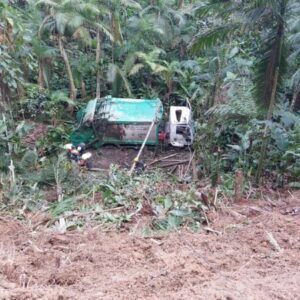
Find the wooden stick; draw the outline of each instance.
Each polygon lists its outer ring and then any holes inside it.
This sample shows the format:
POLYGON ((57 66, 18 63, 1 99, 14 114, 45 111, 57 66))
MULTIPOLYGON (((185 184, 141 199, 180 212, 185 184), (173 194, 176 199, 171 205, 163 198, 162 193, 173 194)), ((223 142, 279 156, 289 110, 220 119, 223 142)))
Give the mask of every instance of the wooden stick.
POLYGON ((192 161, 192 168, 193 180, 194 182, 198 181, 198 176, 196 162, 195 156, 192 161))
POLYGON ((168 166, 168 164, 185 163, 189 161, 185 159, 181 159, 183 160, 172 160, 168 161, 170 160, 164 162, 161 164, 159 165, 164 166, 167 164, 168 166))
POLYGON ((156 163, 167 159, 173 157, 177 155, 179 153, 176 153, 171 155, 158 159, 157 159, 149 163, 148 166, 152 166, 151 165, 156 163))
POLYGON ((166 165, 161 165, 161 167, 168 167, 175 166, 176 164, 176 166, 184 164, 188 162, 188 160, 183 160, 183 161, 171 163, 166 165))
POLYGON ((177 165, 173 167, 170 172, 172 174, 175 172, 178 167, 178 165, 177 165))
POLYGON ((108 172, 109 170, 108 169, 96 168, 90 168, 89 171, 96 172, 108 172))
POLYGON ((190 157, 189 163, 186 171, 184 177, 186 177, 188 173, 193 159, 194 159, 195 151, 194 151, 192 155, 190 157))
POLYGON ((152 130, 157 119, 157 114, 160 108, 160 106, 159 105, 155 114, 155 116, 148 130, 147 134, 139 151, 138 154, 134 160, 131 168, 128 174, 130 176, 131 176, 135 168, 136 164, 139 160, 141 154, 144 148, 152 130))

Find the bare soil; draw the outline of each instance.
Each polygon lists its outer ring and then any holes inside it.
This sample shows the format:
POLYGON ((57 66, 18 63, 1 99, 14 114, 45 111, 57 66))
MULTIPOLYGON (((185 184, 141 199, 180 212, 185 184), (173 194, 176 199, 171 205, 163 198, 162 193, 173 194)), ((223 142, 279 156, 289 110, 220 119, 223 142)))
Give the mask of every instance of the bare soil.
POLYGON ((100 228, 93 228, 61 234, 45 229, 34 230, 36 219, 26 220, 25 224, 6 216, 0 217, 0 299, 187 299, 259 299, 300 299, 300 194, 295 193, 283 199, 266 201, 246 201, 223 208, 217 212, 211 211, 209 215, 210 221, 209 228, 197 233, 192 233, 186 229, 168 234, 149 237, 143 237, 131 231, 123 232, 102 232, 100 228), (276 243, 269 241, 268 232, 276 243))
MULTIPOLYGON (((119 147, 111 145, 105 145, 99 149, 91 151, 93 155, 92 158, 92 164, 94 168, 98 168, 109 169, 110 165, 114 164, 124 168, 130 168, 131 165, 134 159, 137 155, 141 145, 135 146, 121 146, 119 147)), ((183 149, 179 148, 157 149, 152 146, 148 146, 150 147, 145 147, 141 155, 140 160, 147 164, 150 164, 157 160, 159 160, 158 162, 151 165, 151 168, 162 167, 167 164, 174 164, 182 160, 190 160, 191 152, 186 148, 183 149), (160 161, 160 159, 170 156, 172 156, 165 160, 160 161)), ((185 163, 186 167, 189 163, 185 163)))

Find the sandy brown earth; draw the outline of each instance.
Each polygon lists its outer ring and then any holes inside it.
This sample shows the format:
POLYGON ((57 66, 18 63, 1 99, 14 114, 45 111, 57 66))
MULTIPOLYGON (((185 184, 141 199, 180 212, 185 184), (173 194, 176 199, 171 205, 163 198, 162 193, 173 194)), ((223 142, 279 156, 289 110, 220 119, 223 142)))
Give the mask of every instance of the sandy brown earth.
POLYGON ((61 234, 44 229, 33 231, 34 223, 29 226, 3 215, 0 219, 0 299, 178 299, 259 299, 300 299, 300 193, 281 200, 273 201, 249 201, 210 213, 210 229, 197 233, 192 233, 185 229, 163 236, 143 237, 132 232, 110 233, 101 232, 100 228, 93 228, 61 234))

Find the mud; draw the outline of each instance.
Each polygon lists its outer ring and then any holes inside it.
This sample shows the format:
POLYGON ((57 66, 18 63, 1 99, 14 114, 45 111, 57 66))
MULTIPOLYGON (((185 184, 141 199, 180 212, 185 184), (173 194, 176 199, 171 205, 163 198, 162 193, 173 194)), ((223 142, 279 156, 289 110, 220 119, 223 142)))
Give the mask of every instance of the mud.
POLYGON ((103 232, 98 227, 62 234, 46 229, 35 231, 34 220, 26 220, 25 224, 6 216, 0 217, 0 299, 220 299, 224 300, 235 299, 300 299, 300 216, 299 212, 300 202, 300 193, 275 201, 246 201, 223 208, 217 212, 211 211, 209 215, 210 222, 209 227, 197 233, 193 233, 186 229, 167 234, 160 234, 150 237, 143 237, 135 233, 133 228, 127 232, 103 232), (267 236, 269 232, 279 247, 275 247, 267 236))

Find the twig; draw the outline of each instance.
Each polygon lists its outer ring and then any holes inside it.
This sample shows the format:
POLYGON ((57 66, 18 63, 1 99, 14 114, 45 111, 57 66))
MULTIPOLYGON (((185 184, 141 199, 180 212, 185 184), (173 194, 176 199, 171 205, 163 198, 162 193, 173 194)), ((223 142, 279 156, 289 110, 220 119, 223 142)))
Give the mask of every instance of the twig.
POLYGON ((189 163, 187 167, 187 169, 185 173, 184 177, 186 177, 188 173, 193 159, 195 154, 195 151, 194 151, 190 158, 189 163))
POLYGON ((218 192, 218 187, 217 187, 215 192, 214 203, 214 207, 216 207, 218 194, 219 190, 218 192))
POLYGON ((172 163, 166 165, 162 165, 159 167, 168 167, 175 166, 176 164, 176 166, 184 164, 188 162, 188 160, 183 160, 183 161, 172 163))
POLYGON ((170 172, 172 174, 175 172, 178 167, 178 165, 177 165, 173 167, 170 172))
POLYGON ((198 175, 196 163, 195 156, 192 160, 192 168, 193 180, 194 182, 198 181, 198 175))
POLYGON ((250 180, 249 183, 249 192, 246 199, 248 201, 253 191, 253 190, 250 180))
POLYGON ((149 163, 148 166, 150 166, 156 163, 167 159, 173 157, 177 155, 179 153, 176 153, 171 155, 158 159, 157 159, 149 163))
POLYGON ((203 229, 209 232, 216 233, 218 235, 222 235, 222 232, 218 231, 215 230, 209 227, 203 227, 203 229))
POLYGON ((272 233, 268 232, 266 232, 267 238, 268 240, 276 251, 281 252, 283 251, 281 247, 279 245, 275 238, 273 237, 272 233))
POLYGON ((109 170, 108 169, 94 168, 90 168, 89 171, 96 172, 109 172, 109 170))

